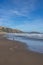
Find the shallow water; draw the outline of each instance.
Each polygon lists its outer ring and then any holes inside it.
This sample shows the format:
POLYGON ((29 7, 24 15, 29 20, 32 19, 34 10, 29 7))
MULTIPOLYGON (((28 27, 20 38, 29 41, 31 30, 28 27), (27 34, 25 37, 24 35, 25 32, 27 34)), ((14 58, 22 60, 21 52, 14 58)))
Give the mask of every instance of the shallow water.
POLYGON ((18 36, 14 34, 9 34, 5 35, 7 39, 19 41, 23 42, 27 44, 29 49, 32 51, 40 53, 43 53, 43 41, 31 39, 27 38, 29 37, 19 36, 18 34, 18 36))

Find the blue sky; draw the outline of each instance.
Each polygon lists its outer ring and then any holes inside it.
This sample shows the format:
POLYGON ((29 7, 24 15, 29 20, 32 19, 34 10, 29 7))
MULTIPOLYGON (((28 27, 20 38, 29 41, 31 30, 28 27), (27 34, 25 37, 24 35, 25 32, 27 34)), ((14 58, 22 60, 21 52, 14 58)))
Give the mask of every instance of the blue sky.
POLYGON ((43 0, 0 0, 0 26, 4 26, 12 28, 20 29, 21 30, 29 32, 28 31, 30 32, 31 31, 36 31, 43 32, 43 0))

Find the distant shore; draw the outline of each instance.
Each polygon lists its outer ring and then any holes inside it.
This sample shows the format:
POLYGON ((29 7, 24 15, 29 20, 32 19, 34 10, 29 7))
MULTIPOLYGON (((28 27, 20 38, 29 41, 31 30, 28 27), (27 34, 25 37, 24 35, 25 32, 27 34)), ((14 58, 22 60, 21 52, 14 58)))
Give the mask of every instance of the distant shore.
POLYGON ((3 38, 2 34, 0 34, 0 65, 43 65, 43 54, 30 51, 26 49, 27 45, 23 43, 16 41, 6 40, 8 39, 3 38))

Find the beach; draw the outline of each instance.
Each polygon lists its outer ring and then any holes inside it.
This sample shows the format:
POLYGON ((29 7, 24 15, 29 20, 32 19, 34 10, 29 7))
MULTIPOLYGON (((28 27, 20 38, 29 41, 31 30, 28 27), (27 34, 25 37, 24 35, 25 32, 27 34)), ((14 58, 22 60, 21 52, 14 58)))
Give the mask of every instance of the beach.
POLYGON ((41 53, 32 52, 32 51, 26 49, 27 47, 27 45, 23 43, 16 41, 8 40, 2 36, 4 35, 2 34, 0 34, 0 65, 43 65, 43 54, 41 53))

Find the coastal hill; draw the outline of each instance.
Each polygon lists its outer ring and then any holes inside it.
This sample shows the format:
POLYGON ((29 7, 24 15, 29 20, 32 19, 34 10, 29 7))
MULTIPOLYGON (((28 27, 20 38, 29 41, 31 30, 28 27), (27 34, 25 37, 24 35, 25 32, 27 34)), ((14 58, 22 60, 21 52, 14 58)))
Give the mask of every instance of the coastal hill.
POLYGON ((32 31, 33 32, 28 32, 31 34, 40 34, 40 32, 32 31))
POLYGON ((40 34, 40 32, 33 31, 31 32, 24 32, 20 30, 16 29, 9 28, 0 26, 0 32, 3 33, 1 32, 13 33, 23 33, 34 34, 40 34))
POLYGON ((17 29, 8 28, 0 26, 0 32, 4 32, 11 33, 21 33, 23 32, 17 29))

